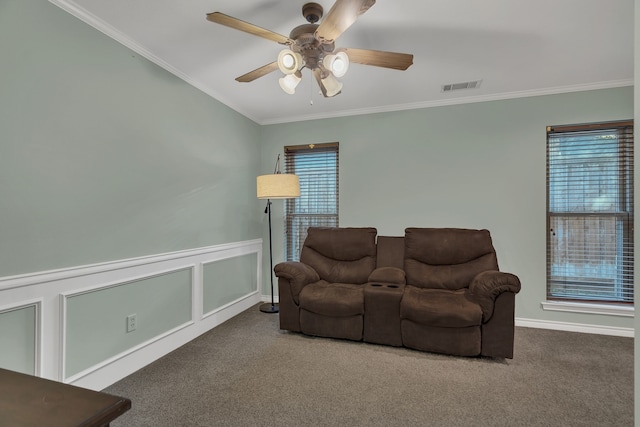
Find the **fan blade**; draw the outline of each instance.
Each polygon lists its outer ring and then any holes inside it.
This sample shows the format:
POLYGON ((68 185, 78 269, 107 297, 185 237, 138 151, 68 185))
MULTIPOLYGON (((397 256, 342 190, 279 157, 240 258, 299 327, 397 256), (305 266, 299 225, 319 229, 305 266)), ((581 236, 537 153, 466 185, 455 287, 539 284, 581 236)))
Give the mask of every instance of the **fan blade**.
POLYGON ((348 55, 350 62, 394 69, 399 70, 405 70, 413 64, 413 55, 411 54, 360 49, 347 48, 342 50, 348 55))
POLYGON ((264 76, 278 69, 278 65, 276 61, 258 68, 235 79, 236 81, 241 82, 251 82, 254 80, 264 76))
POLYGON ((346 30, 355 22, 357 18, 375 4, 375 0, 336 0, 336 1, 315 32, 315 38, 324 43, 329 43, 333 42, 346 30))
POLYGON ((290 45, 294 42, 288 37, 282 35, 229 16, 219 12, 207 13, 207 20, 254 35, 265 38, 278 43, 290 45))

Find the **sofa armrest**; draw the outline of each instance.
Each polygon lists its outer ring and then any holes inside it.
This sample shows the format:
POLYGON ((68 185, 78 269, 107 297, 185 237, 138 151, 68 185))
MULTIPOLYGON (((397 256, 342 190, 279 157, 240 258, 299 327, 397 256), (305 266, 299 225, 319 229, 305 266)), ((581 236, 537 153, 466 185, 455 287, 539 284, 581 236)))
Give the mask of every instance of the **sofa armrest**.
POLYGON ((318 273, 311 267, 300 262, 287 261, 277 264, 274 268, 275 275, 279 278, 284 278, 288 280, 290 284, 292 296, 297 300, 299 294, 303 287, 311 283, 317 282, 320 279, 318 273))
POLYGON ((368 280, 370 282, 379 282, 397 284, 406 284, 405 272, 399 268, 391 267, 381 267, 376 269, 369 275, 368 280))
POLYGON ((518 293, 521 288, 521 284, 519 278, 513 274, 497 271, 485 271, 475 276, 469 287, 472 296, 481 306, 483 314, 483 322, 488 321, 493 314, 494 303, 496 298, 501 294, 505 292, 509 292, 518 293))

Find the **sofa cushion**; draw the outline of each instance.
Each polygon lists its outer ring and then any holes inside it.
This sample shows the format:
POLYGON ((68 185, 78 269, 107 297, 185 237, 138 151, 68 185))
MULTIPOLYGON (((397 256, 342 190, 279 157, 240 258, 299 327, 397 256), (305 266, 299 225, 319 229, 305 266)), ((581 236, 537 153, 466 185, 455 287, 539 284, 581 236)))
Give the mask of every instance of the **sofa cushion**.
POLYGON ((300 309, 300 327, 302 332, 308 335, 335 338, 345 339, 358 341, 362 340, 363 332, 363 315, 346 316, 342 317, 322 316, 303 309, 300 309))
POLYGON ((468 287, 471 281, 478 273, 489 270, 498 270, 497 259, 488 230, 480 230, 445 228, 407 228, 405 231, 404 268, 406 275, 407 284, 423 288, 442 289, 454 290, 468 287))
POLYGON ((459 328, 482 325, 482 310, 479 304, 473 302, 469 296, 469 292, 465 289, 453 291, 438 289, 427 289, 407 286, 401 303, 400 312, 401 319, 407 319, 419 324, 430 326, 453 328, 459 328))
POLYGON ((376 266, 376 236, 377 232, 375 228, 338 228, 310 227, 300 255, 300 261, 312 267, 318 274, 320 279, 333 283, 346 283, 363 284, 367 282, 369 276, 376 266))
POLYGON ((300 308, 321 315, 335 317, 343 317, 356 315, 360 315, 364 313, 364 299, 363 286, 354 284, 336 283, 329 283, 326 281, 322 280, 315 283, 305 286, 300 293, 299 297, 300 303, 300 308))

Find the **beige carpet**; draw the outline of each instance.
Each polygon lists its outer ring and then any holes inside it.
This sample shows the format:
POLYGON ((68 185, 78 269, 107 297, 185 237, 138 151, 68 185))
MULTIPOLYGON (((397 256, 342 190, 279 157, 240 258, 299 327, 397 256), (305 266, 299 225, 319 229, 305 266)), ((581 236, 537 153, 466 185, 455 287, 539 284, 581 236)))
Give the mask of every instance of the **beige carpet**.
POLYGON ((278 315, 261 313, 256 306, 110 387, 104 391, 132 398, 132 410, 113 422, 112 426, 459 426, 633 426, 633 339, 517 327, 514 360, 460 358, 376 345, 305 336, 278 330, 278 315))

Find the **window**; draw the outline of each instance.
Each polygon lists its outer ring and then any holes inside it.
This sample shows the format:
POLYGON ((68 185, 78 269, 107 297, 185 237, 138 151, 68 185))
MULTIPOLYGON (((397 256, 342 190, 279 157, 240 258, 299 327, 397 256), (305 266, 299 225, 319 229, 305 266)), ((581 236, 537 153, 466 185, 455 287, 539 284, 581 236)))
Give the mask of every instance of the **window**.
POLYGON ((633 121, 582 125, 547 127, 547 298, 551 300, 570 300, 623 303, 633 303, 633 121))
POLYGON ((323 226, 338 227, 338 220, 339 180, 338 143, 330 143, 326 144, 313 144, 301 146, 291 146, 285 147, 285 165, 286 173, 291 173, 300 177, 300 198, 285 200, 285 259, 292 261, 299 260, 300 251, 306 237, 308 226, 323 226))

